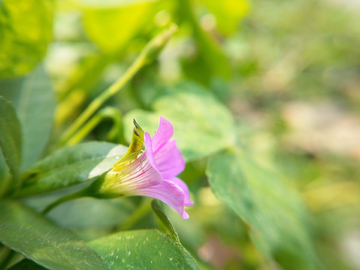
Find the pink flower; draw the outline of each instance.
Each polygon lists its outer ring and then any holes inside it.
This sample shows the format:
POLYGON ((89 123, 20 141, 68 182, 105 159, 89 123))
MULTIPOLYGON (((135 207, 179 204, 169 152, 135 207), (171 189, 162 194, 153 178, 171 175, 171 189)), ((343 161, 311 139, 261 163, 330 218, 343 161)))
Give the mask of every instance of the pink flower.
MULTIPOLYGON (((144 135, 145 152, 135 153, 135 157, 130 154, 120 161, 120 165, 115 164, 113 169, 107 173, 98 192, 110 196, 133 196, 138 195, 152 197, 160 200, 172 207, 185 219, 189 217, 183 207, 194 205, 190 200, 188 187, 182 180, 176 177, 180 173, 185 169, 185 162, 180 151, 176 145, 176 140, 171 138, 173 134, 173 127, 170 121, 161 116, 159 126, 152 139, 147 131, 144 135)), ((137 131, 135 135, 140 136, 137 131)))

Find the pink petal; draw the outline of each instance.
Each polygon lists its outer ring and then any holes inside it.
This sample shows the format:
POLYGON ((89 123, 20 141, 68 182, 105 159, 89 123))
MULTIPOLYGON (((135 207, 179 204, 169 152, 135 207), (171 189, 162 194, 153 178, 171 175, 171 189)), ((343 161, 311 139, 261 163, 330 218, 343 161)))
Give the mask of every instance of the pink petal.
POLYGON ((186 183, 180 179, 176 177, 174 177, 167 181, 169 181, 175 184, 183 190, 185 196, 184 201, 184 205, 187 206, 191 206, 195 204, 190 200, 190 193, 188 187, 186 183))
POLYGON ((155 154, 159 149, 160 149, 170 140, 173 135, 174 131, 173 127, 170 121, 162 117, 160 117, 160 120, 158 128, 154 136, 153 137, 153 150, 155 154))
POLYGON ((123 164, 120 170, 112 170, 107 173, 106 178, 106 182, 102 186, 101 190, 104 192, 116 193, 124 195, 131 194, 136 190, 141 189, 145 189, 151 186, 155 186, 162 182, 163 178, 158 170, 151 165, 148 158, 144 152, 142 155, 134 159, 127 163, 123 164))
POLYGON ((155 160, 153 152, 152 143, 151 137, 150 137, 149 133, 146 132, 144 135, 145 153, 152 167, 158 171, 158 169, 155 160))
POLYGON ((181 188, 172 182, 167 180, 163 180, 160 184, 144 189, 135 191, 137 192, 132 195, 139 195, 152 197, 160 200, 169 205, 181 215, 183 219, 189 218, 189 215, 185 212, 184 207, 185 194, 181 188))
POLYGON ((169 179, 177 175, 183 171, 185 167, 185 162, 180 151, 176 145, 176 140, 171 140, 166 144, 157 152, 156 152, 154 156, 157 167, 161 174, 165 179, 169 179))

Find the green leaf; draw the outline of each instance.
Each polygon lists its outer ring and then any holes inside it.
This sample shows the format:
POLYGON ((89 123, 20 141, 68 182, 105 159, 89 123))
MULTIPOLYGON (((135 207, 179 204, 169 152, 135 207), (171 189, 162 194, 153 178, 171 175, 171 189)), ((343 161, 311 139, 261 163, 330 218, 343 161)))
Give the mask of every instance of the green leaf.
POLYGON ((10 268, 8 269, 11 270, 45 270, 47 269, 43 267, 30 260, 26 259, 24 259, 18 263, 10 268))
POLYGON ((258 166, 247 157, 232 153, 227 153, 213 156, 209 162, 207 172, 212 190, 216 197, 230 206, 250 227, 250 234, 256 246, 268 258, 274 257, 280 263, 283 269, 302 270, 314 269, 316 258, 307 222, 307 212, 300 198, 299 194, 285 185, 281 178, 271 171, 262 168, 258 166))
POLYGON ((0 219, 0 241, 5 245, 24 255, 34 261, 38 264, 48 268, 56 270, 77 269, 82 269, 86 270, 91 269, 107 269, 95 251, 90 248, 79 238, 73 233, 54 224, 40 215, 24 207, 20 203, 8 200, 1 200, 0 205, 1 212, 0 219))
POLYGON ((8 166, 10 172, 15 182, 15 185, 19 185, 19 172, 21 160, 21 143, 22 145, 20 124, 15 112, 11 104, 4 98, 0 96, 0 145, 5 161, 8 166))
POLYGON ((112 55, 120 53, 133 37, 135 37, 152 19, 151 17, 159 10, 156 6, 158 1, 146 0, 132 0, 128 1, 114 0, 103 1, 79 0, 79 2, 83 12, 83 21, 85 29, 90 39, 94 41, 101 49, 104 53, 112 55))
MULTIPOLYGON (((102 200, 86 197, 61 204, 51 211, 47 216, 62 227, 67 228, 73 228, 83 230, 89 228, 97 229, 98 230, 106 228, 111 229, 118 226, 120 224, 135 210, 135 206, 131 204, 124 198, 117 200, 102 200)), ((41 206, 43 210, 43 203, 41 206)))
POLYGON ((150 112, 139 110, 132 111, 124 116, 125 136, 129 139, 132 132, 132 119, 135 119, 143 129, 153 135, 157 128, 160 116, 164 117, 172 122, 175 131, 174 138, 177 138, 177 143, 186 161, 191 161, 207 156, 225 148, 232 147, 235 140, 235 129, 233 117, 228 109, 214 97, 211 93, 201 86, 194 83, 186 82, 166 89, 165 94, 156 99, 153 105, 154 112, 150 112))
POLYGON ((22 86, 26 77, 24 76, 20 77, 11 79, 6 79, 0 80, 0 95, 4 97, 9 101, 11 102, 15 109, 16 110, 17 110, 19 103, 19 102, 21 91, 22 86))
POLYGON ((39 194, 56 190, 66 187, 76 185, 99 176, 105 172, 111 169, 113 164, 126 153, 128 147, 104 142, 87 142, 58 150, 37 163, 23 176, 25 180, 22 187, 17 196, 26 196, 39 194))
POLYGON ((50 138, 55 107, 55 98, 50 80, 42 66, 38 68, 25 79, 21 89, 18 110, 17 110, 21 124, 23 133, 22 169, 24 171, 34 164, 39 158, 50 138))
POLYGON ((54 5, 53 0, 20 0, 16 1, 8 0, 4 0, 0 2, 0 78, 9 78, 19 76, 28 72, 39 63, 45 54, 47 45, 52 39, 52 25, 54 5))
POLYGON ((161 269, 199 269, 195 261, 183 247, 172 239, 156 230, 144 230, 140 231, 129 231, 121 232, 89 242, 88 245, 96 251, 101 257, 109 269, 152 269, 156 270, 161 269))
POLYGON ((21 170, 23 171, 29 168, 38 160, 46 145, 50 137, 55 107, 55 98, 50 81, 42 66, 40 66, 26 77, 19 78, 0 81, 0 94, 7 98, 14 105, 21 124, 23 144, 22 153, 22 163, 21 170))
POLYGON ((7 190, 7 186, 9 183, 9 170, 5 161, 5 160, 0 147, 0 198, 7 190))

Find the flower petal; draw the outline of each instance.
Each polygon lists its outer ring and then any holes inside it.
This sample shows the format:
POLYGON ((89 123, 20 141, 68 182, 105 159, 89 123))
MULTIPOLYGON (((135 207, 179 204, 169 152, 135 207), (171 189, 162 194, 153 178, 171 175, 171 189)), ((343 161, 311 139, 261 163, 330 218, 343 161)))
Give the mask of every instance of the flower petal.
POLYGON ((153 152, 152 143, 151 137, 150 137, 149 133, 146 132, 144 135, 145 153, 149 162, 153 168, 155 168, 158 172, 158 169, 155 160, 153 152))
POLYGON ((163 181, 163 178, 160 172, 155 167, 151 165, 150 161, 146 153, 142 153, 141 155, 127 162, 122 164, 121 167, 116 170, 111 170, 105 175, 105 179, 101 186, 97 192, 102 195, 107 196, 112 196, 116 194, 123 196, 128 194, 130 195, 137 190, 145 189, 157 185, 163 181))
POLYGON ((169 179, 177 175, 183 171, 185 167, 185 162, 180 151, 176 145, 176 141, 175 139, 170 141, 166 144, 157 152, 156 152, 154 156, 157 168, 161 174, 165 179, 169 179))
POLYGON ((186 183, 180 179, 176 177, 174 177, 169 180, 169 181, 175 184, 183 190, 185 196, 184 203, 185 206, 191 206, 195 204, 190 200, 190 193, 188 187, 186 183))
POLYGON ((167 180, 164 180, 155 186, 140 190, 136 190, 132 195, 139 195, 151 197, 158 199, 169 205, 181 215, 183 219, 189 218, 189 215, 185 212, 184 207, 185 194, 181 188, 172 182, 167 180))
POLYGON ((174 131, 173 127, 170 121, 166 119, 161 116, 158 128, 154 136, 153 137, 153 150, 155 154, 158 150, 159 150, 170 140, 173 135, 174 131))

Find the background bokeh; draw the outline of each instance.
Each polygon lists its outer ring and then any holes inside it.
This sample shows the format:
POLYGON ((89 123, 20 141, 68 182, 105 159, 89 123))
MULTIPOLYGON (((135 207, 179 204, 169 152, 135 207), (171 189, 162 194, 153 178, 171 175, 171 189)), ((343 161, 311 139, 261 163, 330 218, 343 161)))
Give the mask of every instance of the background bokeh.
MULTIPOLYGON (((96 96, 120 77, 150 39, 173 22, 178 26, 178 30, 157 60, 142 69, 126 87, 107 103, 122 113, 108 113, 85 140, 104 140, 127 145, 131 132, 131 113, 135 108, 150 112, 163 88, 181 83, 201 85, 231 110, 236 122, 236 130, 222 130, 235 137, 237 144, 259 164, 281 176, 291 187, 299 192, 305 206, 313 243, 320 269, 360 269, 360 2, 347 0, 223 0, 105 0, 60 0, 50 4, 40 0, 35 12, 26 4, 20 4, 23 23, 13 30, 20 34, 15 47, 2 44, 0 55, 1 78, 14 78, 27 73, 42 59, 55 91, 57 101, 52 141, 56 140, 65 129, 96 96)), ((183 221, 175 212, 167 209, 167 213, 178 231, 182 243, 196 258, 201 269, 291 269, 306 269, 286 266, 293 257, 282 252, 269 261, 257 250, 248 235, 248 226, 228 206, 216 199, 211 190, 205 173, 207 158, 189 162, 181 177, 189 186, 196 206, 188 209, 190 220, 183 221)), ((51 213, 50 217, 64 227, 73 229, 85 239, 90 240, 118 229, 139 228, 151 228, 156 226, 153 216, 149 213, 136 220, 127 219, 140 203, 141 198, 126 198, 121 200, 101 201, 82 199, 62 205, 51 213), (91 208, 92 214, 80 214, 84 208, 91 208)), ((43 196, 27 202, 34 207, 49 198, 43 196)), ((292 193, 281 194, 284 204, 292 200, 292 193)), ((207 104, 187 104, 185 99, 183 106, 206 108, 207 104)), ((4 28, 0 35, 5 41, 7 33, 4 28)), ((140 114, 139 125, 147 127, 140 114)), ((271 175, 268 184, 271 190, 271 175)), ((169 103, 166 110, 172 110, 169 103)), ((191 121, 191 113, 186 118, 191 121)))

